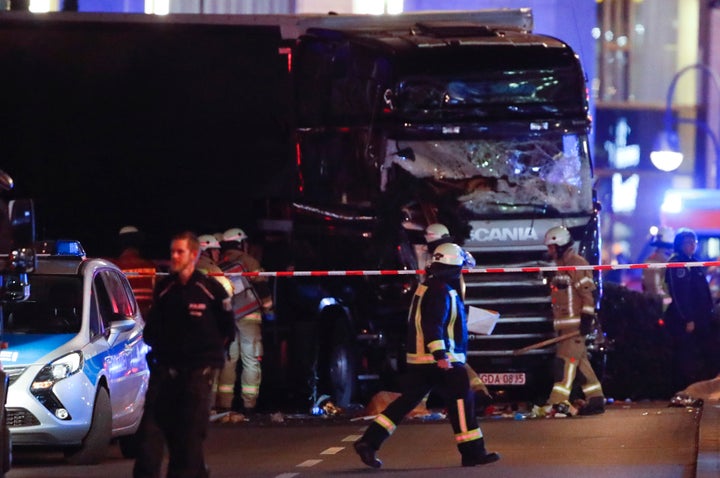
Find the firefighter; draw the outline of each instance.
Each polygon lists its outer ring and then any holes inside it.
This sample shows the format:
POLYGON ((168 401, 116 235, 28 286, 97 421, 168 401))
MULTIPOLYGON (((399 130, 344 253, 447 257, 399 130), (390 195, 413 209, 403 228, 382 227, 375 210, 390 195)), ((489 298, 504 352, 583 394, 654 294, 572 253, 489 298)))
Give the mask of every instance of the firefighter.
MULTIPOLYGON (((453 237, 450 234, 448 229, 444 224, 438 223, 433 223, 426 227, 424 236, 427 246, 425 254, 426 259, 421 262, 425 266, 432 264, 432 255, 437 247, 442 244, 450 243, 454 243, 453 237)), ((473 392, 478 393, 481 403, 493 400, 487 387, 474 369, 467 362, 465 365, 473 392)), ((476 262, 472 254, 461 248, 463 257, 462 268, 472 268, 476 266, 476 262)), ((464 278, 461 274, 459 291, 464 302, 466 287, 464 278)))
MULTIPOLYGON (((605 399, 601 385, 589 361, 586 346, 586 337, 592 330, 592 325, 595 318, 595 301, 593 292, 596 288, 591 272, 586 270, 557 271, 551 282, 551 296, 555 330, 560 334, 564 334, 579 331, 580 335, 558 342, 555 355, 555 381, 546 408, 549 413, 570 413, 572 409, 569 400, 573 385, 577 381, 585 395, 586 403, 578 412, 582 415, 600 414, 604 412, 605 399)), ((574 242, 568 229, 562 226, 554 226, 547 231, 544 240, 550 258, 559 266, 585 266, 589 263, 572 249, 574 242)))
MULTIPOLYGON (((250 280, 243 276, 231 276, 235 289, 233 297, 233 306, 236 330, 236 347, 231 348, 230 358, 222 372, 219 387, 219 395, 228 395, 234 409, 242 411, 246 415, 252 415, 256 409, 262 377, 261 362, 263 353, 262 334, 262 315, 272 313, 272 298, 266 277, 255 277, 250 280), (240 359, 242 370, 240 377, 240 392, 242 405, 234 397, 235 384, 237 380, 236 367, 240 359)), ((240 228, 231 228, 223 233, 222 252, 219 265, 226 274, 262 271, 259 261, 248 252, 248 235, 240 228)))
POLYGON ((472 466, 490 463, 499 460, 498 453, 488 453, 475 413, 474 401, 464 366, 467 342, 465 307, 458 290, 463 260, 462 250, 458 245, 450 243, 438 246, 433 256, 433 263, 427 268, 428 280, 417 287, 410 307, 407 342, 407 372, 400 395, 374 420, 354 446, 363 463, 374 468, 380 468, 383 464, 376 456, 376 452, 384 441, 391 435, 407 413, 417 406, 430 391, 435 390, 444 398, 463 466, 472 466))
POLYGON ((223 271, 218 265, 221 247, 219 242, 213 235, 205 234, 198 237, 200 252, 196 268, 202 273, 210 276, 219 282, 231 297, 233 293, 233 286, 229 279, 223 275, 223 271))
MULTIPOLYGON (((720 369, 720 362, 718 358, 720 347, 717 324, 713 323, 713 300, 703 267, 675 267, 666 269, 666 282, 672 300, 665 314, 665 323, 673 341, 673 386, 679 391, 695 381, 713 378, 720 369)), ((692 229, 680 228, 674 240, 674 254, 670 257, 669 262, 695 262, 699 260, 695 255, 697 247, 697 236, 692 229)))
MULTIPOLYGON (((219 242, 214 235, 206 234, 198 236, 200 252, 196 268, 200 272, 213 278, 221 284, 231 298, 234 293, 234 288, 232 282, 224 275, 222 270, 217 263, 219 259, 221 247, 219 242)), ((224 367, 215 372, 213 379, 210 401, 210 406, 214 413, 221 412, 230 411, 232 398, 232 385, 231 383, 228 399, 228 393, 222 382, 224 367)), ((234 340, 228 346, 226 352, 226 367, 237 345, 234 340)))
POLYGON ((118 234, 118 241, 120 246, 121 252, 117 259, 112 260, 127 276, 130 284, 135 296, 142 315, 146 317, 152 302, 152 293, 154 288, 156 277, 156 266, 154 262, 143 257, 139 251, 144 239, 144 234, 135 226, 128 225, 121 228, 118 234))

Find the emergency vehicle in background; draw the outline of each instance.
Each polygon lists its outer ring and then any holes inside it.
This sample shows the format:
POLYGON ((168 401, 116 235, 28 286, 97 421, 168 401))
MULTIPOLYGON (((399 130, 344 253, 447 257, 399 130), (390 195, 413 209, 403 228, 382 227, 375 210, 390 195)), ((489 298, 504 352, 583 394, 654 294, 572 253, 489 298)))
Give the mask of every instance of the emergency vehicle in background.
MULTIPOLYGON (((501 9, 466 12, 424 12, 385 16, 351 15, 109 15, 98 14, 0 15, 0 34, 11 34, 12 41, 0 45, 0 61, 10 62, 14 89, 21 90, 43 64, 43 74, 65 78, 55 100, 82 91, 68 107, 70 118, 108 126, 83 136, 83 145, 73 143, 72 160, 101 175, 111 170, 122 208, 134 212, 133 222, 150 232, 161 210, 164 224, 238 224, 227 204, 244 205, 254 200, 258 228, 248 230, 252 241, 262 248, 262 265, 269 271, 349 271, 425 269, 417 255, 426 225, 440 221, 475 258, 479 267, 548 266, 542 237, 551 226, 566 225, 589 264, 599 264, 598 208, 592 185, 586 77, 576 53, 562 40, 534 33, 530 9, 501 9), (222 208, 205 207, 200 217, 191 217, 161 188, 188 183, 196 197, 222 202, 222 208), (224 186, 229 176, 242 174, 246 187, 224 186), (134 168, 141 172, 125 182, 123 178, 134 168), (87 142, 98 147, 84 154, 87 142)), ((326 396, 342 407, 378 389, 389 388, 404 365, 407 308, 420 275, 371 275, 357 273, 338 276, 274 277, 275 313, 266 321, 261 400, 296 399, 299 404, 318 404, 326 396)), ((467 274, 466 304, 501 314, 492 335, 471 334, 469 362, 495 391, 522 390, 541 400, 553 383, 551 347, 516 356, 513 351, 554 336, 548 280, 545 273, 500 273, 467 274)), ((37 111, 43 103, 33 94, 5 96, 15 112, 37 111)), ((165 238, 171 233, 155 228, 155 234, 165 238)), ((31 153, 17 167, 32 164, 31 153)))
MULTIPOLYGON (((660 211, 660 218, 661 226, 672 228, 676 232, 682 228, 690 228, 698 235, 698 246, 696 254, 700 260, 717 260, 720 256, 720 190, 712 189, 671 189, 666 191, 660 211)), ((716 302, 720 299, 720 272, 715 267, 707 269, 712 294, 716 302)))

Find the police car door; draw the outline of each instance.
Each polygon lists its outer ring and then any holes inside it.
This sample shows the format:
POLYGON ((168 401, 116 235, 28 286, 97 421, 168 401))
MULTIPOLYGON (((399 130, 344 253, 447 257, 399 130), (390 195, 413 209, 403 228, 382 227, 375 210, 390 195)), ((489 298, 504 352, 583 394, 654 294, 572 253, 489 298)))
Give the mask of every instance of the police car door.
POLYGON ((100 314, 98 326, 101 330, 106 349, 103 360, 108 383, 113 413, 113 429, 130 426, 139 421, 142 411, 143 399, 149 375, 144 355, 146 348, 142 340, 142 324, 138 319, 138 307, 125 276, 116 270, 108 269, 98 271, 93 281, 93 289, 100 314), (136 322, 130 329, 126 326, 118 327, 122 320, 126 324, 128 320, 136 322))

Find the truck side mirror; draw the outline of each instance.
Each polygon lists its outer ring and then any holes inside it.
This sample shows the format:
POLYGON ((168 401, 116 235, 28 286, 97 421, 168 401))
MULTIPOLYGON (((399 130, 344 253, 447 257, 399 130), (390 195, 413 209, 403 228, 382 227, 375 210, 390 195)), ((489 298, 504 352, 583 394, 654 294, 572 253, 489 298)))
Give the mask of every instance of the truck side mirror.
POLYGON ((31 199, 16 199, 9 202, 9 215, 10 225, 12 232, 12 236, 15 247, 31 247, 35 241, 34 203, 31 199))

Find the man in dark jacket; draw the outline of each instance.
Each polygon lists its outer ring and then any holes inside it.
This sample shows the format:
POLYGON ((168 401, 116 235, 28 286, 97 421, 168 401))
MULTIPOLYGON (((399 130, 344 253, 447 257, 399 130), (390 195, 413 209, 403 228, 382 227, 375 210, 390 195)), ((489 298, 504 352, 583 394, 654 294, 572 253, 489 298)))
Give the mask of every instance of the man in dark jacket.
POLYGON ((498 461, 498 453, 488 453, 475 414, 474 400, 464 366, 467 343, 467 334, 464 304, 458 291, 463 260, 462 250, 458 245, 449 243, 438 246, 433 255, 433 263, 427 268, 428 280, 417 288, 411 304, 408 321, 407 354, 407 371, 401 395, 386 408, 370 425, 362 437, 353 445, 364 464, 374 468, 380 468, 382 463, 376 456, 376 452, 405 416, 432 390, 439 392, 444 398, 463 466, 473 466, 498 461))
POLYGON ((203 442, 206 436, 209 419, 211 388, 214 375, 224 365, 226 348, 235 335, 230 297, 219 282, 197 271, 195 267, 199 256, 199 241, 193 233, 185 232, 173 237, 171 244, 170 275, 157 283, 153 295, 153 303, 147 318, 144 333, 145 342, 153 348, 147 357, 151 372, 142 421, 138 433, 140 441, 139 451, 133 470, 133 478, 159 478, 165 445, 169 451, 168 477, 204 478, 208 476, 203 456, 203 442))
MULTIPOLYGON (((665 321, 668 331, 673 339, 673 369, 672 374, 673 384, 676 390, 681 390, 691 383, 715 377, 719 370, 720 363, 718 356, 720 344, 717 327, 712 321, 713 302, 704 267, 667 267, 665 280, 672 300, 665 314, 665 321)), ((674 253, 667 262, 696 262, 697 236, 691 229, 683 228, 677 232, 674 241, 674 253)))

